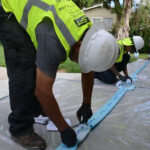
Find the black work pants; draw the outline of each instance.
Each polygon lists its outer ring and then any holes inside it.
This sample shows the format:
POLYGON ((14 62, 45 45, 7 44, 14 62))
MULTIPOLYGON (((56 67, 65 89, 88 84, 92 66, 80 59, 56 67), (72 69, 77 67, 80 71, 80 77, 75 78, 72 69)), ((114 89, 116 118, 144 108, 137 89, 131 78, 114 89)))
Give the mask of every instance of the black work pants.
POLYGON ((42 110, 40 105, 34 93, 35 88, 36 72, 35 60, 36 56, 36 51, 29 37, 26 33, 15 20, 11 20, 4 23, 5 25, 3 31, 5 31, 9 30, 9 32, 1 32, 4 34, 2 41, 2 43, 4 47, 5 58, 7 67, 7 72, 9 79, 9 88, 10 104, 12 112, 10 114, 8 118, 9 124, 10 124, 10 128, 9 129, 12 135, 22 135, 28 132, 34 131, 33 130, 33 125, 34 121, 33 117, 38 115, 42 113, 42 110), (13 33, 15 30, 16 34, 11 35, 11 30, 13 33))
MULTIPOLYGON (((102 81, 109 84, 113 84, 117 82, 117 80, 115 74, 109 69, 103 72, 95 72, 95 78, 97 78, 102 81)), ((130 55, 128 54, 124 54, 123 57, 122 62, 116 63, 115 62, 115 66, 118 72, 120 72, 124 70, 126 66, 129 62, 130 58, 130 55)))

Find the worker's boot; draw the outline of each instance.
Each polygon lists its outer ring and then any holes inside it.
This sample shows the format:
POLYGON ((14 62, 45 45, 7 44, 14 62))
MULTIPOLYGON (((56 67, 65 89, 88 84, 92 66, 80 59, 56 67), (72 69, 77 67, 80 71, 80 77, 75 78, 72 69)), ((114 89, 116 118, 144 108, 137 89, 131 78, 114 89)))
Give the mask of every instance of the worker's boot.
POLYGON ((29 150, 44 150, 46 147, 46 143, 44 139, 34 132, 30 132, 32 133, 28 133, 24 135, 19 136, 15 136, 11 135, 11 138, 16 142, 22 146, 28 149, 29 150))

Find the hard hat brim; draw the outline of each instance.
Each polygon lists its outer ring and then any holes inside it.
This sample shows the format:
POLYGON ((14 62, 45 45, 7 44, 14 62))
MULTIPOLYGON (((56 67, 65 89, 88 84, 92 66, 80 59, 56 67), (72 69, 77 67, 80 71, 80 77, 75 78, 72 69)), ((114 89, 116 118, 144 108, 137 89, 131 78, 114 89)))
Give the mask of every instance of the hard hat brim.
POLYGON ((87 69, 85 66, 83 59, 87 59, 85 57, 86 53, 85 55, 86 51, 86 46, 90 39, 92 34, 96 33, 97 32, 102 29, 104 29, 104 26, 102 24, 96 23, 94 24, 93 25, 90 29, 89 27, 89 29, 85 35, 85 36, 82 41, 79 53, 78 62, 79 65, 82 72, 87 73, 91 71, 92 70, 87 69))

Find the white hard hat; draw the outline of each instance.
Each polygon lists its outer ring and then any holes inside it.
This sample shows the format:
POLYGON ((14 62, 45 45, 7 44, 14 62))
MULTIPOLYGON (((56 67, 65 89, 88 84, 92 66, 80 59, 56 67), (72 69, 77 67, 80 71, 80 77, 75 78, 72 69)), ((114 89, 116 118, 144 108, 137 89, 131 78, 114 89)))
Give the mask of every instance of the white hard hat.
POLYGON ((133 41, 135 45, 136 51, 137 53, 138 51, 138 50, 142 49, 144 46, 144 41, 142 37, 140 36, 133 36, 133 41))
POLYGON ((104 71, 112 67, 116 60, 118 56, 118 47, 115 38, 108 32, 103 29, 99 28, 98 24, 94 24, 87 32, 83 40, 80 48, 78 61, 80 68, 82 71, 82 72, 86 73, 91 71, 100 72, 104 71))

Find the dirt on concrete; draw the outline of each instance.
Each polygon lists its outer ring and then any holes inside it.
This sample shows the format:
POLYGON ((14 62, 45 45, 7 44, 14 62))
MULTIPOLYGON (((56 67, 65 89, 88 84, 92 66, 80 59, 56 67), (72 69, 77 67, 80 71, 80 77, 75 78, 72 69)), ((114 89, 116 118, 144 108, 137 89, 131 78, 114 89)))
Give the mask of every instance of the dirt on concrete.
POLYGON ((8 79, 7 72, 6 68, 4 67, 0 67, 0 80, 3 80, 8 79))

